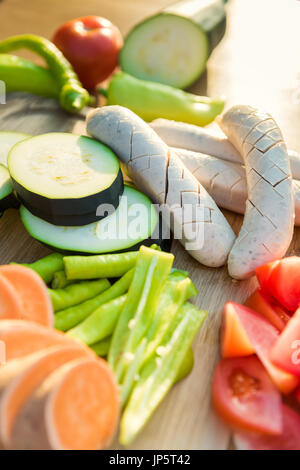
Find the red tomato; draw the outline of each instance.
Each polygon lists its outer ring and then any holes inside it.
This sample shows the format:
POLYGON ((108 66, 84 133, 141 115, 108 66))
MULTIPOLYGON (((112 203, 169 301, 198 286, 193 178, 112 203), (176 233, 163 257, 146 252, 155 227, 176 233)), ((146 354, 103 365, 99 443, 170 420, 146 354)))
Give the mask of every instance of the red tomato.
POLYGON ((295 397, 296 399, 299 403, 300 405, 300 387, 298 387, 295 393, 295 397))
POLYGON ((300 257, 292 256, 273 263, 273 266, 266 265, 261 267, 256 270, 257 277, 263 291, 270 294, 273 297, 284 307, 291 312, 293 312, 298 308, 300 301, 300 257))
POLYGON ((264 316, 270 323, 280 331, 282 331, 286 325, 290 318, 287 314, 282 307, 271 300, 258 288, 245 302, 245 306, 264 316))
POLYGON ((281 400, 280 394, 273 385, 260 361, 254 356, 240 358, 222 359, 217 366, 214 375, 212 393, 213 403, 216 410, 223 419, 233 427, 236 428, 270 434, 280 434, 282 429, 281 400))
POLYGON ((279 368, 272 363, 270 359, 270 352, 279 337, 279 331, 259 314, 240 304, 233 302, 227 302, 224 307, 224 311, 230 309, 236 317, 236 322, 238 320, 255 352, 265 367, 273 382, 281 392, 287 394, 294 390, 299 385, 299 379, 293 375, 279 368))
POLYGON ((69 21, 63 24, 56 32, 53 38, 53 42, 62 52, 72 65, 84 87, 90 90, 94 89, 96 85, 107 78, 114 70, 118 63, 118 55, 123 43, 121 34, 118 28, 108 20, 104 18, 96 16, 86 16, 69 21))
POLYGON ((281 260, 275 260, 277 261, 270 262, 261 266, 257 268, 256 267, 255 273, 261 289, 265 294, 270 294, 268 287, 269 281, 272 271, 277 265, 280 261, 281 260))
POLYGON ((283 430, 281 435, 277 436, 263 435, 251 433, 236 433, 234 436, 234 441, 235 445, 238 450, 300 450, 300 416, 294 411, 286 405, 282 405, 283 430))
POLYGON ((290 319, 286 327, 279 337, 271 350, 270 355, 271 360, 279 367, 287 371, 288 372, 300 377, 300 309, 298 309, 294 315, 290 319))
POLYGON ((235 304, 231 302, 227 302, 224 307, 223 311, 221 333, 221 356, 224 358, 245 356, 252 355, 256 352, 255 351, 243 327, 237 314, 236 313, 235 304))

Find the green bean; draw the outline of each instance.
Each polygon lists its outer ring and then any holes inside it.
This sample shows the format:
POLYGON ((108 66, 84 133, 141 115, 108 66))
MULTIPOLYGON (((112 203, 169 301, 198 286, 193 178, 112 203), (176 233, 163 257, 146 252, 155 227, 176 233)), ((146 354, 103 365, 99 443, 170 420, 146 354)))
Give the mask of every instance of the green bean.
POLYGON ((99 295, 76 306, 62 310, 55 315, 55 328, 62 331, 66 331, 74 327, 85 320, 92 312, 105 303, 126 293, 127 292, 133 277, 134 269, 133 268, 117 281, 109 288, 99 295))
POLYGON ((82 323, 68 331, 68 335, 80 340, 88 345, 99 341, 112 334, 119 317, 121 311, 124 306, 126 300, 127 294, 116 298, 107 303, 104 304, 96 310, 82 323))
POLYGON ((92 345, 90 345, 90 348, 94 351, 97 356, 102 357, 106 357, 108 353, 109 347, 110 347, 111 337, 108 337, 92 345))
MULTIPOLYGON (((49 255, 29 264, 24 262, 22 265, 31 269, 35 271, 43 279, 46 284, 49 284, 52 280, 55 273, 60 270, 64 268, 63 259, 63 255, 57 253, 53 253, 49 255)), ((10 264, 16 264, 15 262, 10 264)))
POLYGON ((163 399, 175 382, 184 358, 191 346, 197 332, 206 317, 207 313, 198 309, 191 304, 185 303, 181 310, 181 320, 177 326, 165 347, 164 354, 151 358, 145 365, 141 372, 139 380, 135 386, 122 416, 120 428, 120 441, 122 445, 129 445, 147 422, 154 411, 163 399))
POLYGON ((128 252, 119 254, 110 254, 90 256, 72 256, 64 257, 64 262, 67 279, 83 279, 106 278, 111 278, 123 276, 128 271, 135 266, 138 253, 137 251, 128 252))
POLYGON ((56 312, 81 303, 99 294, 104 291, 110 287, 110 282, 106 279, 102 279, 94 281, 85 281, 75 284, 70 285, 62 289, 48 289, 54 310, 56 312))
POLYGON ((161 288, 169 273, 173 262, 174 256, 168 253, 161 252, 142 246, 139 251, 134 276, 128 292, 128 296, 113 335, 108 357, 109 362, 115 373, 120 384, 124 370, 124 363, 121 356, 125 351, 130 352, 134 352, 134 348, 143 336, 152 320, 158 301, 161 288), (137 328, 134 326, 138 324, 137 328))
POLYGON ((52 289, 56 289, 63 288, 74 283, 76 281, 70 280, 69 281, 66 277, 65 271, 63 270, 59 271, 57 271, 54 275, 52 280, 52 284, 51 285, 52 289))

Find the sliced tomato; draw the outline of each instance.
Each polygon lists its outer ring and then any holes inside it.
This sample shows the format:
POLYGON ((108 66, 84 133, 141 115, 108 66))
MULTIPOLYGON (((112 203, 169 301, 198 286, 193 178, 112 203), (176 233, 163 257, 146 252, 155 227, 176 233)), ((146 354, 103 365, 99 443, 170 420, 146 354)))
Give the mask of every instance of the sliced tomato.
POLYGON ((263 293, 261 289, 257 289, 245 302, 245 306, 264 316, 270 323, 280 331, 282 331, 286 325, 290 317, 287 314, 281 307, 271 300, 263 293))
POLYGON ((299 377, 300 377, 300 307, 289 321, 286 327, 277 340, 272 348, 270 353, 270 357, 274 364, 275 364, 282 369, 299 377))
POLYGON ((266 268, 262 266, 256 270, 257 277, 263 291, 271 295, 284 307, 291 312, 294 312, 298 307, 300 303, 300 257, 295 256, 291 256, 276 262, 273 267, 269 270, 269 274, 265 278, 262 274, 266 268))
POLYGON ((223 358, 234 357, 238 357, 251 355, 255 353, 254 349, 234 309, 231 302, 227 302, 224 307, 223 311, 221 333, 221 354, 223 358))
POLYGON ((300 382, 299 378, 279 368, 273 364, 270 359, 270 352, 279 337, 279 331, 259 314, 248 308, 240 304, 233 302, 227 302, 224 308, 224 312, 229 310, 231 315, 236 317, 236 321, 239 322, 241 327, 244 331, 253 349, 265 367, 273 382, 282 393, 288 394, 296 388, 300 382))
POLYGON ((295 397, 299 404, 300 404, 300 388, 299 386, 295 392, 295 397))
POLYGON ((274 436, 251 433, 235 433, 234 440, 235 445, 238 450, 300 450, 300 415, 284 404, 282 406, 282 411, 283 427, 282 434, 278 436, 274 436))
POLYGON ((280 261, 281 260, 276 260, 263 265, 257 268, 256 267, 255 273, 261 289, 264 293, 272 294, 269 291, 269 281, 271 274, 273 270, 277 265, 280 261))
POLYGON ((282 429, 281 400, 280 394, 274 386, 271 381, 263 366, 256 356, 250 356, 240 358, 222 359, 217 366, 214 375, 212 393, 213 403, 216 410, 223 419, 234 428, 259 432, 275 435, 281 433, 282 429))

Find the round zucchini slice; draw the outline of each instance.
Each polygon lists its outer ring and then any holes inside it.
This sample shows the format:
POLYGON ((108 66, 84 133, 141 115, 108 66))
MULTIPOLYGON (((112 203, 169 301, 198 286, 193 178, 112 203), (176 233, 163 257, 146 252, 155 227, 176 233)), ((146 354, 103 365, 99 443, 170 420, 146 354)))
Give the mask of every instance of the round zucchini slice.
POLYGON ((14 145, 23 140, 30 137, 30 135, 22 133, 14 132, 9 132, 1 131, 0 134, 0 164, 7 166, 7 159, 9 152, 14 145))
POLYGON ((207 35, 203 28, 188 18, 174 14, 163 12, 145 20, 134 27, 125 39, 120 55, 120 63, 122 70, 138 78, 158 82, 180 88, 185 88, 189 86, 201 75, 205 68, 209 53, 209 44, 207 35))
POLYGON ((41 242, 57 250, 65 252, 88 253, 107 253, 125 251, 134 249, 152 236, 151 243, 157 243, 158 239, 158 215, 149 198, 134 188, 125 185, 123 194, 120 199, 120 203, 116 211, 99 221, 94 223, 79 227, 60 227, 49 223, 37 217, 31 213, 22 205, 20 211, 22 221, 29 234, 41 242))
POLYGON ((16 193, 24 206, 28 208, 33 214, 53 224, 60 225, 84 225, 98 220, 102 217, 96 215, 97 207, 102 204, 109 204, 116 209, 119 203, 119 197, 123 192, 123 179, 118 158, 109 148, 92 138, 66 133, 49 133, 30 138, 15 145, 10 152, 8 158, 8 167, 16 193))
POLYGON ((13 187, 8 170, 4 165, 0 164, 0 211, 1 213, 5 210, 9 208, 18 208, 19 204, 14 194, 13 187))

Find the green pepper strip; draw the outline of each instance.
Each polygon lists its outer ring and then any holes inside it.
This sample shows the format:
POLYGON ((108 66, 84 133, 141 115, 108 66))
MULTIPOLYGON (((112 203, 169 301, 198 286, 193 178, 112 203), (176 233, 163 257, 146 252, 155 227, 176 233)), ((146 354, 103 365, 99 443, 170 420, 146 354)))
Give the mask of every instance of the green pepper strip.
POLYGON ((134 268, 133 268, 117 281, 109 288, 99 295, 76 306, 63 310, 62 310, 55 315, 55 328, 65 332, 79 324, 84 326, 84 320, 94 311, 102 305, 109 301, 126 293, 127 292, 133 277, 134 272, 134 268))
POLYGON ((149 325, 156 308, 162 286, 170 271, 174 257, 172 254, 156 251, 146 247, 142 246, 139 251, 133 280, 130 286, 127 299, 113 335, 111 346, 108 357, 109 362, 117 377, 120 384, 125 370, 125 365, 123 359, 123 353, 130 352, 134 352, 134 348, 143 336, 149 325), (134 327, 138 323, 138 328, 134 327))
POLYGON ((165 348, 165 354, 160 357, 154 357, 150 359, 144 367, 140 375, 140 379, 134 388, 122 417, 120 431, 120 441, 122 445, 129 445, 147 422, 156 408, 163 399, 174 383, 178 374, 184 358, 191 346, 197 332, 207 316, 207 312, 201 311, 191 304, 187 303, 181 309, 181 320, 175 329, 165 348))
POLYGON ((110 287, 110 282, 106 279, 102 279, 95 281, 83 281, 79 283, 70 285, 62 289, 48 289, 54 310, 56 312, 81 303, 99 294, 104 291, 110 287))
POLYGON ((90 256, 70 256, 64 257, 64 262, 67 279, 83 279, 106 278, 111 278, 123 276, 128 271, 135 266, 136 260, 138 255, 138 251, 129 252, 118 254, 110 254, 90 256))
POLYGON ((135 353, 132 357, 133 358, 129 357, 129 364, 121 386, 121 403, 123 407, 127 401, 132 389, 134 384, 138 379, 138 372, 141 366, 146 346, 147 342, 146 338, 143 338, 140 343, 135 353))
POLYGON ((115 74, 109 84, 107 92, 107 105, 120 105, 128 108, 137 114, 146 121, 151 121, 158 118, 162 118, 204 126, 213 121, 217 115, 221 113, 224 107, 224 100, 198 96, 167 85, 149 81, 141 80, 123 72, 120 72, 115 74))
POLYGON ((55 78, 60 88, 60 103, 63 108, 69 112, 74 113, 78 112, 89 103, 90 99, 89 93, 82 86, 77 76, 68 60, 64 56, 60 50, 50 41, 40 36, 28 34, 10 37, 0 42, 0 53, 7 53, 14 50, 25 49, 35 52, 45 60, 51 72, 55 78))
POLYGON ((60 270, 62 271, 58 271, 55 273, 54 274, 51 285, 52 289, 60 289, 72 284, 77 281, 69 280, 67 278, 64 270, 60 270))
POLYGON ((121 311, 124 306, 126 300, 127 294, 126 294, 102 305, 96 310, 84 321, 84 325, 81 324, 73 329, 69 330, 67 334, 83 342, 88 345, 95 343, 111 335, 112 334, 119 317, 121 311))
MULTIPOLYGON (((43 280, 48 285, 52 280, 55 273, 60 270, 64 268, 63 260, 63 256, 58 253, 53 253, 49 255, 34 262, 29 264, 24 262, 22 265, 31 269, 35 271, 43 280)), ((16 263, 10 263, 13 264, 18 264, 16 263)))

